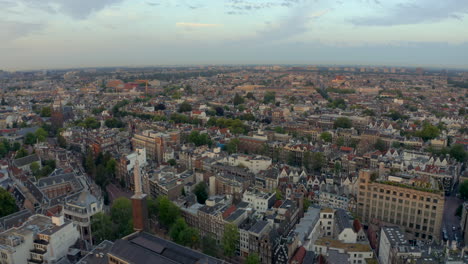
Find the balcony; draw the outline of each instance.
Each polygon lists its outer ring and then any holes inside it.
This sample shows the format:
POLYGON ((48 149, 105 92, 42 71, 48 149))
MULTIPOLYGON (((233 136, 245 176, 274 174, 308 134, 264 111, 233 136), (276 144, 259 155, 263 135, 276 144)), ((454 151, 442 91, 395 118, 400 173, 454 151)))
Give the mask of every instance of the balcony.
POLYGON ((35 239, 34 242, 34 243, 42 245, 47 245, 50 243, 48 241, 39 239, 35 239))
POLYGON ((33 259, 28 259, 28 264, 41 264, 45 262, 43 260, 33 259))
POLYGON ((47 251, 46 249, 34 248, 35 249, 31 249, 30 252, 33 253, 41 255, 44 255, 47 251))

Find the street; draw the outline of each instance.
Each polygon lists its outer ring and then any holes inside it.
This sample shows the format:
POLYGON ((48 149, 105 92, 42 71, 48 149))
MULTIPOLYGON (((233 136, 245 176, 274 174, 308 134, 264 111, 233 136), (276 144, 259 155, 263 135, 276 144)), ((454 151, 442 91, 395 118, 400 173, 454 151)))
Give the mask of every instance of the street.
POLYGON ((111 183, 105 187, 109 195, 109 200, 111 204, 116 199, 120 197, 125 197, 130 198, 132 195, 133 194, 129 191, 124 191, 119 188, 112 183, 111 183))
POLYGON ((462 204, 462 200, 455 196, 457 192, 453 192, 450 196, 446 196, 442 228, 441 232, 442 232, 441 238, 444 238, 443 230, 446 230, 447 236, 449 241, 452 241, 456 239, 461 243, 463 243, 460 227, 460 218, 455 215, 457 208, 462 204), (454 232, 453 227, 456 227, 454 232))

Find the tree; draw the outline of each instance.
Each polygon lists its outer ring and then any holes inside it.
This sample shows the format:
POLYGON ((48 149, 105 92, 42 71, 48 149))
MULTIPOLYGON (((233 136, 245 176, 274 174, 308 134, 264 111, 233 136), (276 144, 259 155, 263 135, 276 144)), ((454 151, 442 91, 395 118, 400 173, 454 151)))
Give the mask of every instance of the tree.
POLYGON ((349 118, 345 117, 340 117, 336 119, 334 123, 334 128, 351 128, 352 126, 352 122, 349 118))
POLYGON ((244 98, 242 97, 237 93, 236 93, 233 100, 233 104, 236 106, 244 103, 244 98))
POLYGON ((216 114, 216 116, 224 116, 224 108, 220 106, 216 106, 214 109, 216 114))
POLYGON ((188 141, 193 143, 197 146, 199 146, 206 145, 211 146, 212 142, 208 134, 205 133, 201 135, 199 131, 192 131, 190 135, 189 136, 188 141))
POLYGON ((93 239, 96 243, 96 244, 101 242, 104 240, 113 240, 117 238, 114 228, 113 229, 114 225, 112 221, 110 216, 102 212, 99 212, 92 217, 91 222, 91 227, 92 231, 93 239))
POLYGON ((461 198, 465 200, 468 200, 468 180, 465 180, 464 182, 460 184, 459 189, 459 193, 461 198))
POLYGON ((305 197, 303 204, 303 211, 306 212, 310 206, 311 204, 310 200, 306 198, 305 197))
POLYGON ((39 142, 44 142, 46 139, 48 135, 47 131, 46 131, 42 128, 38 128, 35 133, 35 136, 39 142))
POLYGON ((467 160, 468 155, 466 151, 464 149, 463 145, 459 144, 454 144, 450 149, 449 154, 458 161, 461 162, 463 162, 467 160))
POLYGON ((384 152, 387 148, 386 143, 381 139, 379 137, 374 145, 375 149, 379 150, 380 152, 384 152))
POLYGON ((340 98, 333 100, 329 105, 329 107, 335 108, 346 109, 346 101, 343 99, 341 98, 340 98))
POLYGON ((18 142, 14 142, 12 148, 13 151, 18 151, 21 147, 21 143, 18 142))
POLYGON ((175 159, 170 159, 169 161, 168 159, 168 164, 172 166, 175 166, 177 163, 175 159))
POLYGON ((36 142, 36 138, 35 134, 34 134, 30 132, 28 132, 25 136, 24 140, 24 144, 30 145, 34 145, 36 142))
POLYGON ((155 108, 156 111, 161 110, 165 110, 166 108, 166 106, 162 103, 160 103, 156 105, 155 108))
POLYGON ((286 132, 284 128, 280 126, 278 126, 274 128, 274 131, 279 134, 285 134, 286 132))
POLYGON ((365 109, 362 113, 367 116, 375 116, 375 112, 373 110, 369 109, 365 109))
POLYGON ((67 142, 65 138, 66 137, 61 136, 63 135, 58 134, 57 136, 57 140, 60 147, 63 148, 67 148, 67 142))
POLYGON ((313 152, 311 156, 312 169, 316 171, 320 171, 323 166, 325 162, 325 158, 323 154, 324 153, 318 152, 313 152))
POLYGON ((195 186, 193 193, 197 196, 197 202, 201 204, 205 204, 205 202, 208 198, 207 186, 205 182, 201 181, 203 182, 201 182, 195 186))
POLYGON ((345 142, 344 136, 343 138, 342 136, 338 138, 336 142, 337 146, 342 147, 340 146, 344 146, 345 142))
POLYGON ((156 200, 157 212, 159 221, 162 225, 166 227, 170 227, 174 222, 174 219, 177 219, 180 215, 180 209, 167 198, 167 196, 159 196, 156 200))
POLYGON ((320 139, 326 142, 332 142, 332 134, 328 132, 324 132, 320 134, 320 139))
POLYGON ((191 104, 190 104, 186 101, 185 101, 179 105, 178 113, 179 111, 179 113, 188 112, 192 111, 192 107, 191 104))
POLYGON ((157 203, 155 199, 151 197, 150 196, 147 200, 147 205, 148 215, 150 218, 154 217, 158 215, 158 207, 157 203))
POLYGON ((21 149, 17 151, 15 158, 16 159, 22 158, 27 156, 29 155, 28 151, 23 148, 21 148, 21 149))
POLYGON ((125 124, 120 120, 116 118, 110 118, 112 119, 108 119, 105 121, 105 125, 109 128, 121 128, 125 126, 125 124))
POLYGON ((276 200, 282 200, 283 198, 283 196, 280 190, 280 189, 277 188, 275 191, 275 196, 276 200))
POLYGON ((275 92, 267 91, 266 93, 265 91, 263 103, 265 104, 274 103, 276 100, 276 94, 275 92))
POLYGON ((340 162, 336 161, 334 165, 334 171, 335 175, 339 175, 341 171, 341 166, 340 162))
POLYGON ((245 264, 260 264, 260 260, 259 256, 255 253, 251 253, 251 255, 250 253, 246 259, 245 264))
POLYGON ((182 218, 178 218, 175 222, 170 229, 169 234, 173 241, 181 245, 186 246, 192 247, 198 244, 199 240, 199 234, 197 230, 193 228, 188 227, 184 219, 182 218))
POLYGON ((96 129, 100 128, 101 125, 100 122, 97 121, 96 118, 92 117, 89 117, 84 120, 84 127, 90 129, 96 129))
POLYGON ((440 132, 439 128, 436 127, 438 126, 435 126, 427 122, 426 121, 423 125, 423 126, 422 130, 419 131, 415 134, 420 137, 425 141, 436 138, 438 135, 439 137, 440 132))
POLYGON ((239 232, 238 227, 234 224, 230 223, 225 225, 224 232, 222 239, 222 243, 223 251, 226 256, 231 257, 235 254, 237 246, 239 239, 239 232))
POLYGON ((43 117, 51 117, 52 110, 51 107, 44 107, 41 109, 40 116, 43 117))
POLYGON ((133 232, 132 209, 132 205, 130 199, 123 197, 115 199, 111 208, 111 217, 112 221, 116 224, 116 232, 118 237, 122 237, 127 235, 133 232))
POLYGON ((40 166, 38 162, 33 162, 32 164, 31 162, 30 169, 33 174, 33 175, 37 176, 38 172, 39 174, 40 166))
POLYGON ((248 92, 245 97, 248 99, 255 100, 256 100, 256 99, 253 94, 252 92, 248 92))
POLYGON ((194 247, 198 244, 200 240, 200 236, 198 230, 194 228, 189 227, 185 229, 180 233, 179 234, 178 240, 182 242, 179 244, 190 247, 194 247))
POLYGON ((202 238, 201 240, 201 244, 202 252, 207 255, 213 256, 214 257, 218 257, 218 249, 216 240, 209 234, 202 238))
POLYGON ((14 213, 18 210, 15 199, 8 191, 0 187, 0 218, 11 214, 14 213))
POLYGON ((230 154, 239 152, 238 151, 238 147, 240 143, 240 140, 236 138, 234 138, 229 141, 226 146, 226 151, 230 154))
POLYGON ((179 239, 179 234, 188 228, 188 227, 184 219, 180 217, 177 219, 176 219, 174 223, 171 227, 169 231, 169 235, 175 243, 182 244, 180 240, 179 239))

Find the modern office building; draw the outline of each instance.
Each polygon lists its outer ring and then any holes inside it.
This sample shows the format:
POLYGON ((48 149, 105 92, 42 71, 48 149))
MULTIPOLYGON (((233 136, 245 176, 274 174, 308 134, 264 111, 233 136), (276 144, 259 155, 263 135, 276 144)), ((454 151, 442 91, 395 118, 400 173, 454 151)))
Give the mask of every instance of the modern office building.
POLYGON ((390 176, 384 180, 380 179, 376 179, 376 174, 368 170, 361 170, 359 176, 359 181, 357 213, 364 223, 371 223, 374 221, 398 225, 404 228, 407 233, 411 234, 415 239, 439 241, 445 201, 443 189, 438 182, 414 178, 409 180, 390 176))

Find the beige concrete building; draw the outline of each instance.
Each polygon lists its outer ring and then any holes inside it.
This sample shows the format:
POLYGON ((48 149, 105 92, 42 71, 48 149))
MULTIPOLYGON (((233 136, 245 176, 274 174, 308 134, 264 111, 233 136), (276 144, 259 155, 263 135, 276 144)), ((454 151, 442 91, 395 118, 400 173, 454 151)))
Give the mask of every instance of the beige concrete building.
POLYGON ((405 231, 413 236, 417 239, 426 240, 439 240, 444 208, 445 198, 442 189, 433 187, 438 184, 434 182, 433 186, 428 188, 428 183, 420 184, 415 179, 408 181, 386 181, 373 179, 371 171, 367 170, 362 170, 359 175, 359 182, 357 212, 364 223, 368 223, 376 221, 398 225, 405 229, 405 231))

